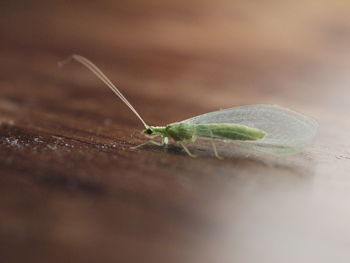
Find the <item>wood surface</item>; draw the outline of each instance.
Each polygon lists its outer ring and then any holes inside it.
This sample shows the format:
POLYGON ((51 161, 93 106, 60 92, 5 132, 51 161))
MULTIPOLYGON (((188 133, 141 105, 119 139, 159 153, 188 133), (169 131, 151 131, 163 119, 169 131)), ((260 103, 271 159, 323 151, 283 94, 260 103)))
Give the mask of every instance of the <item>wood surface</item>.
POLYGON ((273 1, 208 1, 132 0, 128 1, 4 1, 0 6, 0 262, 7 262, 213 262, 217 263, 232 262, 244 263, 257 262, 332 262, 350 262, 350 73, 350 3, 346 1, 319 0, 273 1), (73 53, 84 55, 93 61, 113 80, 149 124, 162 125, 218 109, 247 104, 270 103, 292 108, 316 119, 320 126, 315 144, 304 153, 289 157, 239 156, 217 160, 210 151, 197 158, 191 158, 175 145, 165 151, 155 146, 149 146, 135 150, 129 148, 144 141, 141 123, 97 78, 75 62, 58 69, 57 62, 73 53))

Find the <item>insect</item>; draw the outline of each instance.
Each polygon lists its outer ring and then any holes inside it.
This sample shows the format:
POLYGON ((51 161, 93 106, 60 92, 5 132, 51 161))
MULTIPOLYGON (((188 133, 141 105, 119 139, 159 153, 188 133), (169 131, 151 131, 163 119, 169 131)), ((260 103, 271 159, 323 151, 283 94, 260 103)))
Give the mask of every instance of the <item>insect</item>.
POLYGON ((150 140, 132 148, 137 148, 150 143, 163 146, 167 145, 170 139, 179 144, 189 156, 194 157, 186 145, 200 140, 205 140, 210 142, 217 158, 221 158, 218 153, 216 143, 221 142, 232 145, 237 149, 250 153, 287 154, 292 154, 300 152, 311 143, 315 136, 318 125, 315 120, 295 111, 275 105, 264 104, 241 106, 212 112, 201 115, 182 121, 169 124, 165 126, 152 126, 147 124, 135 109, 119 90, 102 72, 97 66, 87 59, 79 55, 74 55, 59 64, 61 66, 73 59, 85 66, 91 71, 115 93, 129 108, 137 117, 141 121, 145 128, 143 132, 150 140), (161 142, 155 141, 154 137, 161 137, 161 142))

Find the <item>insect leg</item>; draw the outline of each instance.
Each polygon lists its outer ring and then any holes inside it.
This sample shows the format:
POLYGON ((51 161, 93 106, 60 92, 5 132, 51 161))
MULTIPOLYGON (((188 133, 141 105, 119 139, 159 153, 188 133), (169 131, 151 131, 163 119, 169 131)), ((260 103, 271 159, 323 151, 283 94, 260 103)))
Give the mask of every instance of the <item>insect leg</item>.
MULTIPOLYGON (((221 156, 220 157, 217 151, 216 145, 215 145, 214 141, 212 141, 212 145, 213 147, 214 153, 216 157, 217 158, 221 160, 223 159, 221 156)), ((209 130, 213 139, 214 136, 212 130, 209 129, 209 130)))
POLYGON ((162 141, 161 145, 162 145, 164 150, 167 151, 168 149, 168 144, 169 142, 168 137, 162 137, 162 141))
POLYGON ((196 157, 196 155, 192 154, 189 150, 184 144, 185 143, 181 143, 180 141, 180 144, 188 155, 192 157, 196 157))
POLYGON ((145 142, 136 146, 130 148, 132 149, 136 149, 143 146, 151 143, 156 145, 161 146, 164 144, 153 140, 149 140, 145 142))
POLYGON ((168 145, 169 141, 168 137, 163 137, 163 141, 165 145, 168 145))
POLYGON ((214 152, 215 155, 218 159, 223 160, 223 157, 222 157, 218 154, 216 146, 214 142, 212 142, 212 144, 214 152))

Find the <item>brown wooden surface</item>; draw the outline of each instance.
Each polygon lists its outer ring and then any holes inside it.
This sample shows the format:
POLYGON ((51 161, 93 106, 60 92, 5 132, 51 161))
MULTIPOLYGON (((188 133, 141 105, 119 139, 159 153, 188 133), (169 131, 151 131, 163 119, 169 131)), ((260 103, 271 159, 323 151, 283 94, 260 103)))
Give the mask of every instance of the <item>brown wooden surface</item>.
POLYGON ((350 124, 349 118, 350 74, 350 4, 345 1, 173 1, 135 1, 73 1, 10 1, 0 4, 0 221, 0 262, 7 262, 256 262, 350 262, 350 124), (161 125, 210 111, 242 104, 272 103, 298 110, 319 120, 320 128, 315 145, 304 154, 280 158, 235 157, 218 160, 209 155, 191 159, 174 146, 167 152, 152 146, 136 150, 129 148, 145 140, 139 132, 143 127, 127 108, 86 69, 77 64, 70 64, 59 70, 56 63, 73 52, 91 58, 114 81, 149 124, 161 125))

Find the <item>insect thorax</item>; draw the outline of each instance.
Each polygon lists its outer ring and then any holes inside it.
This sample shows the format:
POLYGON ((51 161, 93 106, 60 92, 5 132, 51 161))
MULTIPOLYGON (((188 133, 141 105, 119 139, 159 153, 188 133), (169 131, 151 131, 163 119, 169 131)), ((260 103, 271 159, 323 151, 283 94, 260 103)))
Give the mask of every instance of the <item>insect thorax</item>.
POLYGON ((165 130, 166 130, 167 135, 176 141, 194 141, 195 139, 195 127, 192 125, 184 123, 173 123, 168 125, 167 125, 165 130))

